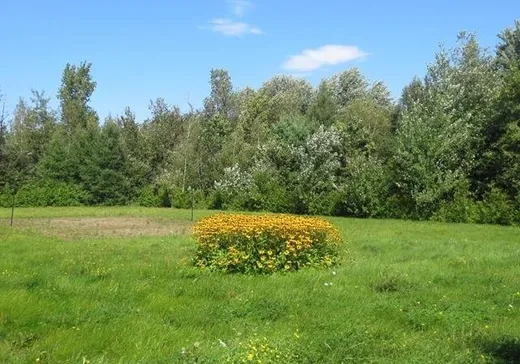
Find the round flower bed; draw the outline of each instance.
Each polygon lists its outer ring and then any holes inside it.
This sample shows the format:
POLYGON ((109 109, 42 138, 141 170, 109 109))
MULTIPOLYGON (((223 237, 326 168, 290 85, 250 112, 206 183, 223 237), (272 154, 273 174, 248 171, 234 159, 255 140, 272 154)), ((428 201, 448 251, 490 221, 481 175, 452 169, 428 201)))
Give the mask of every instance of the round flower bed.
POLYGON ((262 215, 218 214, 201 220, 192 229, 198 245, 195 261, 197 266, 227 272, 238 272, 271 273, 277 271, 286 271, 297 270, 305 266, 323 266, 327 267, 335 264, 337 257, 338 245, 341 241, 338 231, 332 224, 320 218, 285 215, 262 215))

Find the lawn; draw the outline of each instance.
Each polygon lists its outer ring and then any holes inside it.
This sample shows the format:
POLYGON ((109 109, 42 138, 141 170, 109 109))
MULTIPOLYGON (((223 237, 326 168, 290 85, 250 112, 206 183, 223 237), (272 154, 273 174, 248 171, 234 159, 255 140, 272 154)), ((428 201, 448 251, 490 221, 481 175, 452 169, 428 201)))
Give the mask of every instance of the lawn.
MULTIPOLYGON (((99 208, 57 208, 17 209, 13 228, 8 226, 9 209, 0 209, 0 363, 210 363, 233 362, 296 363, 520 363, 520 228, 387 220, 330 219, 340 231, 345 242, 341 250, 341 264, 333 269, 308 269, 293 273, 264 276, 229 275, 197 270, 191 264, 196 245, 190 234, 190 210, 103 207, 99 208)), ((213 212, 195 211, 196 220, 213 212)))

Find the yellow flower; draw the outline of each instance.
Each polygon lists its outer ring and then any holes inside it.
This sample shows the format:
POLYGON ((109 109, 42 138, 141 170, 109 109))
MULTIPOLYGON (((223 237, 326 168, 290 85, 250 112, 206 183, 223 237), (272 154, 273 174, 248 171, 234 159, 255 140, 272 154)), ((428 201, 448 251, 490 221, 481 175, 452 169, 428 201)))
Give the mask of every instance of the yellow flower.
POLYGON ((330 257, 324 258, 327 254, 335 256, 336 245, 341 242, 339 233, 332 224, 321 218, 286 215, 273 215, 218 214, 200 220, 192 229, 198 245, 197 261, 209 267, 219 267, 224 268, 233 266, 239 270, 247 265, 251 269, 266 270, 273 271, 286 268, 281 261, 280 257, 289 255, 300 267, 309 263, 309 249, 316 249, 322 256, 316 263, 328 266, 335 262, 330 257))

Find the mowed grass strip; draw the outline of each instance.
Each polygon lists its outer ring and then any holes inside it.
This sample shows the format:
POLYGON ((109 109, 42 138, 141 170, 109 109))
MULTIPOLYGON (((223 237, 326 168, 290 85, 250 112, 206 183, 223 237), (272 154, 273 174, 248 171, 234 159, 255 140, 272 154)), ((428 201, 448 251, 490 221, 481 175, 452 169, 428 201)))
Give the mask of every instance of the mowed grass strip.
MULTIPOLYGON (((161 236, 140 236, 109 233, 75 238, 43 235, 33 228, 28 230, 22 223, 17 227, 0 226, 0 363, 127 363, 254 362, 339 363, 513 363, 520 361, 520 228, 378 220, 363 220, 332 218, 347 243, 342 247, 341 265, 325 270, 307 269, 294 273, 265 276, 227 275, 201 271, 191 266, 196 244, 188 234, 168 233, 161 236)), ((80 208, 82 216, 147 218, 188 220, 189 212, 184 210, 146 209, 119 208, 80 208)), ((67 209, 30 209, 18 209, 18 215, 42 218, 67 217, 67 209)), ((77 217, 80 210, 72 209, 69 216, 77 217)), ((210 213, 196 211, 196 217, 210 213)))
MULTIPOLYGON (((158 218, 162 217, 171 219, 184 220, 191 220, 191 211, 186 209, 153 208, 149 208, 137 206, 114 206, 100 207, 80 206, 78 207, 56 207, 34 208, 15 208, 14 213, 15 224, 18 218, 54 218, 65 217, 69 218, 76 217, 120 217, 124 216, 133 217, 149 217, 158 218)), ((11 215, 11 209, 7 208, 0 208, 0 223, 4 224, 8 223, 11 215)), ((216 211, 204 210, 196 210, 193 216, 197 219, 214 214, 216 211)))
POLYGON ((45 236, 58 237, 65 240, 75 240, 84 238, 103 237, 157 236, 161 236, 173 234, 185 235, 190 233, 192 224, 191 221, 160 217, 153 218, 145 217, 118 216, 120 217, 65 217, 43 218, 25 218, 17 219, 15 227, 19 229, 37 232, 45 236))

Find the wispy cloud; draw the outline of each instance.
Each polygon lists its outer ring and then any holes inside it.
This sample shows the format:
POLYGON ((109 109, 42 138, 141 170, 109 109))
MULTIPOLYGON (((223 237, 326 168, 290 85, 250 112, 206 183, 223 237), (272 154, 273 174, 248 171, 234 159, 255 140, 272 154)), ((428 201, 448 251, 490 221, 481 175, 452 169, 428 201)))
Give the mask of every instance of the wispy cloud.
POLYGON ((315 49, 309 49, 305 50, 300 54, 291 56, 283 63, 282 67, 287 70, 301 72, 309 72, 325 66, 343 63, 350 61, 364 58, 367 54, 356 46, 346 45, 326 45, 315 49))
POLYGON ((238 17, 243 17, 253 6, 252 2, 251 2, 247 0, 228 0, 228 4, 230 5, 234 15, 238 17))
POLYGON ((217 18, 210 21, 209 24, 210 24, 209 29, 215 32, 220 33, 226 36, 243 36, 249 34, 260 35, 265 33, 259 28, 243 22, 239 22, 224 18, 217 18))

